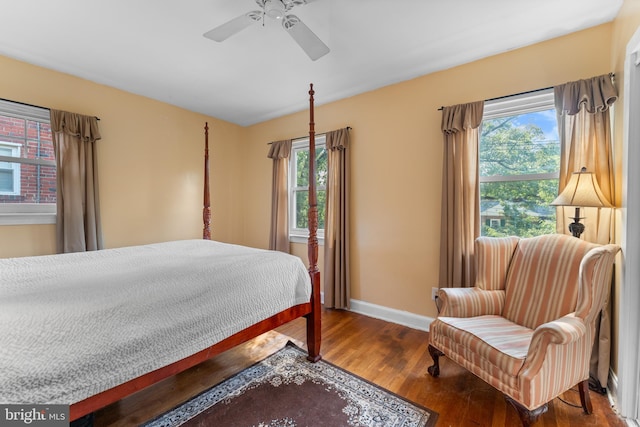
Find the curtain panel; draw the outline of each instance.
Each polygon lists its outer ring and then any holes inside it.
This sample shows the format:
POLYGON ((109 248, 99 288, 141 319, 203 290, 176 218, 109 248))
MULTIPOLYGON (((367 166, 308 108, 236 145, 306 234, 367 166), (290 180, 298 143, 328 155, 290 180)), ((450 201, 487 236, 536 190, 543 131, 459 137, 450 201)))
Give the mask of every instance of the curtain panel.
POLYGON ((289 238, 288 234, 289 230, 288 216, 288 178, 289 160, 292 144, 292 140, 272 141, 267 157, 273 160, 271 218, 269 244, 269 249, 289 253, 289 238))
MULTIPOLYGON (((618 205, 615 195, 615 190, 611 128, 610 122, 611 108, 617 99, 617 91, 612 80, 612 76, 607 74, 587 79, 565 83, 554 88, 555 104, 559 129, 561 152, 559 182, 559 193, 564 189, 572 173, 578 171, 584 166, 588 171, 593 172, 603 194, 614 207, 618 205)), ((609 297, 600 314, 600 319, 596 321, 595 339, 591 357, 590 376, 590 383, 595 390, 604 391, 607 385, 610 365, 611 330, 609 297)), ((601 244, 609 243, 613 235, 614 210, 609 208, 587 208, 582 209, 585 230, 582 236, 585 240, 601 244)), ((558 233, 569 234, 568 228, 574 208, 558 206, 556 212, 558 233)))
POLYGON ((441 127, 444 139, 441 220, 439 287, 470 287, 474 285, 475 276, 474 263, 474 241, 480 234, 479 183, 478 159, 479 141, 479 128, 482 122, 484 101, 443 107, 441 127))
POLYGON ((328 155, 328 178, 326 186, 326 208, 324 246, 324 301, 325 307, 342 309, 350 307, 350 280, 349 235, 350 227, 349 222, 350 210, 349 206, 350 196, 349 184, 350 180, 350 151, 349 146, 350 140, 349 129, 345 128, 326 133, 326 147, 328 155))
MULTIPOLYGON (((617 99, 617 92, 609 75, 602 75, 592 78, 568 83, 554 87, 555 103, 558 123, 561 149, 559 184, 559 193, 564 189, 572 173, 579 171, 584 166, 588 171, 593 172, 604 196, 616 207, 611 130, 610 108, 617 99)), ((610 243, 612 235, 612 209, 583 208, 585 229, 583 236, 585 240, 601 244, 610 243)), ((573 211, 573 207, 557 207, 557 233, 570 234, 568 228, 573 211)))
POLYGON ((58 253, 75 252, 103 249, 103 244, 99 204, 96 140, 101 139, 97 118, 58 110, 50 110, 50 117, 57 171, 57 233, 56 237, 58 253))

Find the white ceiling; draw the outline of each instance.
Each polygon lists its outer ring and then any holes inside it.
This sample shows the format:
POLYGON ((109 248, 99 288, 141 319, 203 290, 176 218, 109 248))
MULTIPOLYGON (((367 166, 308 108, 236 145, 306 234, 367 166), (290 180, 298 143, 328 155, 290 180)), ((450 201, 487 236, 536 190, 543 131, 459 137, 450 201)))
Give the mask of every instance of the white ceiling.
POLYGON ((308 105, 308 84, 314 83, 318 105, 597 25, 614 19, 624 0, 318 0, 291 10, 331 48, 330 54, 312 62, 277 21, 266 18, 264 24, 255 24, 221 43, 203 37, 203 33, 246 12, 259 9, 253 0, 0 0, 2 15, 0 30, 0 54, 63 72, 245 126, 305 109, 308 105))

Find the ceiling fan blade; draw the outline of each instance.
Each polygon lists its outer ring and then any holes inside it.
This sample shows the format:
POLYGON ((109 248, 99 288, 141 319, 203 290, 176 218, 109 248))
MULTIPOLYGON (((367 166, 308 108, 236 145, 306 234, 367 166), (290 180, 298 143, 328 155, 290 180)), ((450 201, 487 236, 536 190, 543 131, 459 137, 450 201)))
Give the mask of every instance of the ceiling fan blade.
POLYGON ((256 22, 259 22, 262 18, 262 11, 252 11, 239 16, 207 32, 203 34, 205 37, 218 42, 221 42, 251 25, 256 22))
POLYGON ((282 25, 295 41, 305 52, 310 58, 314 61, 327 54, 330 50, 298 17, 294 15, 287 15, 283 20, 282 25))

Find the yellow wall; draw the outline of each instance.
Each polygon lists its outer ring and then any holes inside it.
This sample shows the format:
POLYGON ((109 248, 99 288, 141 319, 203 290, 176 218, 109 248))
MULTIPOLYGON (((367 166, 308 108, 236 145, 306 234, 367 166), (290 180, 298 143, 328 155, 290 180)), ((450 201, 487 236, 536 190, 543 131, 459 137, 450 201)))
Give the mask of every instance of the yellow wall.
MULTIPOLYGON (((610 72, 611 24, 598 27, 440 72, 431 74, 318 107, 316 111, 316 131, 321 132, 348 126, 352 126, 352 207, 351 224, 352 297, 359 300, 421 315, 436 317, 436 310, 430 299, 431 287, 437 286, 439 255, 442 145, 439 107, 485 99, 541 88, 610 72)), ((268 238, 271 163, 266 157, 268 141, 303 136, 307 133, 308 112, 302 112, 248 127, 243 157, 246 162, 243 187, 244 227, 243 244, 264 245, 268 238)), ((323 87, 315 81, 316 102, 322 105, 323 87)), ((300 96, 306 98, 306 91, 301 88, 300 96)), ((299 253, 304 250, 294 245, 299 253)))
MULTIPOLYGON (((204 124, 208 120, 210 128, 211 172, 214 237, 223 241, 238 240, 241 230, 233 219, 239 210, 234 201, 234 194, 240 192, 240 170, 238 166, 243 128, 229 123, 61 73, 30 65, 0 56, 0 95, 6 99, 101 117, 100 127, 102 138, 98 143, 98 165, 103 231, 106 247, 114 247, 202 236, 202 227, 204 124)), ((55 252, 55 231, 52 225, 34 226, 0 226, 0 257, 49 254, 55 252)))

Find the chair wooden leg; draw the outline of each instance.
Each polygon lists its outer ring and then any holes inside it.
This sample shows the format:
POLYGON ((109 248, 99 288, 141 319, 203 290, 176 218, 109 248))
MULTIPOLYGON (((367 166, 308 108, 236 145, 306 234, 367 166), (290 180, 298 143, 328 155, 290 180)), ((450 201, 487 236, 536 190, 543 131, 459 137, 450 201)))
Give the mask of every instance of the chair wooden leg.
POLYGON ((548 405, 547 403, 533 410, 529 410, 518 402, 514 400, 505 394, 505 398, 516 410, 522 423, 523 427, 528 427, 533 425, 538 419, 542 415, 548 411, 548 405))
POLYGON ((589 392, 589 380, 584 380, 578 384, 579 393, 582 407, 584 412, 587 414, 591 414, 593 410, 589 392))
POLYGON ((444 356, 444 353, 439 350, 431 345, 430 343, 428 346, 428 350, 434 362, 434 364, 428 368, 428 371, 430 375, 434 377, 438 377, 440 372, 439 365, 439 358, 440 356, 444 356))

